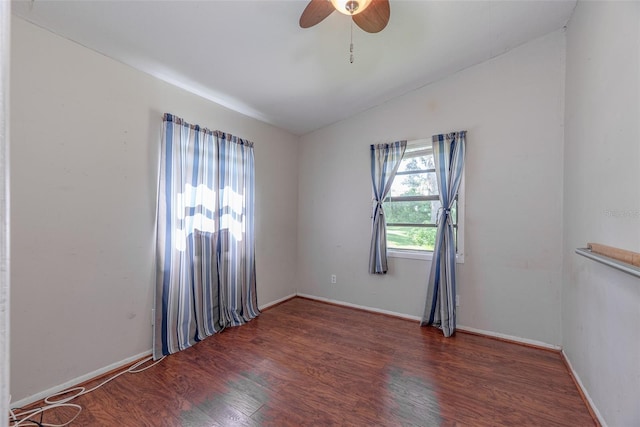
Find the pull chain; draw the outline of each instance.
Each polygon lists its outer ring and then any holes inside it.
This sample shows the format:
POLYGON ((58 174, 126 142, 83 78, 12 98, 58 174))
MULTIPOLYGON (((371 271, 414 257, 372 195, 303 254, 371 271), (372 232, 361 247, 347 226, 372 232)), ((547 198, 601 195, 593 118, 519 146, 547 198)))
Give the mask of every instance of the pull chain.
POLYGON ((354 61, 354 56, 353 51, 354 53, 353 36, 353 19, 351 19, 351 25, 350 44, 350 63, 353 63, 354 61))

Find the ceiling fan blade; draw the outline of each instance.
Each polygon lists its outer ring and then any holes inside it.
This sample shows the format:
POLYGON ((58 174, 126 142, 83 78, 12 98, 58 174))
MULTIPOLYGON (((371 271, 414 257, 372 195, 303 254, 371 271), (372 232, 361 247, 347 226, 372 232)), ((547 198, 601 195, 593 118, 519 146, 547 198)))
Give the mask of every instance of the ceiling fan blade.
POLYGON ((329 0, 311 0, 301 15, 299 22, 300 27, 304 28, 308 28, 319 23, 331 14, 335 9, 329 0))
POLYGON ((373 0, 369 6, 359 14, 353 15, 353 21, 363 30, 370 33, 376 33, 385 28, 388 23, 390 16, 390 8, 388 0, 373 0))

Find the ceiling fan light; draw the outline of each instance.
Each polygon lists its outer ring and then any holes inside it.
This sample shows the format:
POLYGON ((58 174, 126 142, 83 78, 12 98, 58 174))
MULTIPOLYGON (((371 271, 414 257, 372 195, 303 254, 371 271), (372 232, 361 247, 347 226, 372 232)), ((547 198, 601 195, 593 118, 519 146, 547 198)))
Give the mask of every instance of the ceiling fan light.
POLYGON ((355 15, 365 10, 370 4, 373 0, 330 0, 333 5, 337 11, 346 15, 355 15))

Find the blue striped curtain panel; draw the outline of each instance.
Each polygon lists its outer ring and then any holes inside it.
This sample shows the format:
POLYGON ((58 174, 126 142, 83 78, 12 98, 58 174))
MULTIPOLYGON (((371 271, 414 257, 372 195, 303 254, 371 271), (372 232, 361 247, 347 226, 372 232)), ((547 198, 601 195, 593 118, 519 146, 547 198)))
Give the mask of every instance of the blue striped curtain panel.
POLYGON ((386 274, 388 269, 387 264, 387 252, 386 221, 384 215, 383 203, 389 192, 403 156, 406 149, 407 140, 386 144, 370 145, 371 157, 371 175, 374 197, 373 203, 372 224, 372 235, 370 247, 369 266, 369 274, 386 274))
POLYGON ((466 131, 432 136, 433 150, 440 200, 442 208, 439 213, 436 239, 431 267, 428 282, 427 299, 421 325, 431 325, 441 328, 445 336, 449 338, 456 330, 455 306, 456 284, 456 248, 453 225, 450 216, 460 185, 464 166, 466 131))
POLYGON ((227 327, 241 325, 259 315, 256 292, 254 230, 254 203, 255 185, 253 143, 219 131, 213 131, 189 124, 176 116, 165 114, 163 124, 157 217, 157 230, 156 311, 154 327, 154 358, 158 358, 187 348, 227 327))

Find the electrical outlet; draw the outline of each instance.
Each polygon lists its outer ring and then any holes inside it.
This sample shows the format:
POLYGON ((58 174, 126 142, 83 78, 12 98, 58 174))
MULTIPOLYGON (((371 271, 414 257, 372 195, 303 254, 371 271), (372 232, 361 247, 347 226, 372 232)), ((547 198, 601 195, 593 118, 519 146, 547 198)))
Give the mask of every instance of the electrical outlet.
POLYGON ((331 282, 332 284, 336 284, 337 282, 337 278, 335 274, 332 274, 331 277, 331 282))
POLYGON ((456 303, 456 307, 459 307, 460 305, 460 295, 456 295, 455 301, 456 303))

